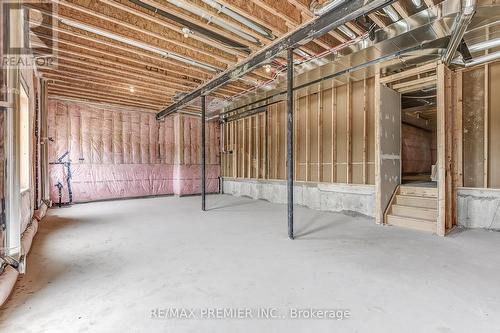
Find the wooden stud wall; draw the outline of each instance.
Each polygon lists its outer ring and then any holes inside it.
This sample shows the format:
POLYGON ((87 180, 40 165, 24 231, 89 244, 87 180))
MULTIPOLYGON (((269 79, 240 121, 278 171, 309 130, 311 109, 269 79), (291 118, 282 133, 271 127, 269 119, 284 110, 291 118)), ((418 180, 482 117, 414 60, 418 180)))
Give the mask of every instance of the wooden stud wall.
MULTIPOLYGON (((335 87, 313 86, 296 93, 294 122, 295 180, 299 181, 362 184, 374 184, 375 180, 374 160, 375 156, 374 99, 374 79, 370 78, 335 87)), ((267 111, 249 117, 224 124, 223 129, 224 136, 223 175, 229 177, 285 180, 286 176, 286 105, 284 101, 268 106, 267 111)))

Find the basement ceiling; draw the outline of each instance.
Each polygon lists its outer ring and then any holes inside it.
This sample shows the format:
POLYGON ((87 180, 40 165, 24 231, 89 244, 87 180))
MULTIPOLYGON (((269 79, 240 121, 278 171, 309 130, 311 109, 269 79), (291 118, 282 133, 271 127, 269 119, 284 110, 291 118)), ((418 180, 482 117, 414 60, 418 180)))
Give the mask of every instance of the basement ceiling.
MULTIPOLYGON (((314 12, 331 1, 302 0, 99 0, 59 0, 51 3, 29 3, 30 41, 38 56, 43 56, 54 49, 56 61, 52 66, 38 66, 38 72, 47 80, 49 96, 53 96, 137 107, 156 112, 169 105, 205 82, 313 18, 314 12)), ((392 5, 353 22, 347 24, 303 45, 295 52, 298 61, 324 56, 342 45, 366 36, 371 31, 382 29, 394 21, 394 17, 405 18, 440 2, 439 0, 399 0, 392 5)), ((284 64, 284 60, 278 58, 212 92, 210 101, 217 106, 253 90, 276 77, 284 64)), ((183 110, 189 112, 199 112, 199 105, 193 103, 183 110)))

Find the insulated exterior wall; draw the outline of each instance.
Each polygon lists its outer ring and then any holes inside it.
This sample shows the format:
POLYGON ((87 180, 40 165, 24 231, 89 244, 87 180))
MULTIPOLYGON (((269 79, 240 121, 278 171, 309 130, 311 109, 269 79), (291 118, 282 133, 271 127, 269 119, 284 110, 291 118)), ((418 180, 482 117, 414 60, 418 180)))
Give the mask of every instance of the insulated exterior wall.
POLYGON ((491 187, 500 188, 500 155, 498 147, 498 143, 500 143, 500 62, 489 65, 489 101, 488 99, 489 107, 489 122, 488 126, 489 136, 489 159, 488 163, 489 177, 489 182, 488 186, 491 187))
POLYGON ((483 187, 484 155, 484 98, 484 68, 480 67, 463 73, 463 132, 463 137, 464 143, 463 147, 464 161, 464 186, 471 187, 483 187))
MULTIPOLYGON (((374 132, 374 79, 371 78, 338 86, 311 86, 296 93, 294 116, 294 179, 298 181, 361 184, 374 184, 375 137, 374 132)), ((286 102, 282 101, 269 105, 266 111, 224 124, 223 132, 224 138, 224 176, 236 178, 284 180, 286 176, 286 102)))
POLYGON ((458 105, 462 108, 463 132, 463 178, 465 187, 486 188, 500 188, 500 174, 498 170, 500 166, 500 156, 497 145, 500 140, 500 94, 500 60, 468 69, 462 71, 462 85, 456 88, 461 90, 462 98, 458 105))
MULTIPOLYGON (((4 184, 5 178, 5 147, 4 143, 5 133, 5 109, 0 108, 0 160, 2 164, 0 168, 0 202, 2 203, 0 206, 0 216, 5 216, 6 212, 5 211, 5 201, 6 197, 5 188, 5 182, 4 184)), ((5 228, 3 225, 0 228, 0 243, 4 239, 5 235, 5 228)), ((2 224, 5 222, 2 219, 2 224)))
MULTIPOLYGON (((90 104, 52 99, 49 103, 49 148, 51 200, 56 203, 61 202, 66 203, 70 201, 70 194, 73 202, 82 202, 107 199, 171 194, 186 195, 200 192, 200 118, 183 115, 175 115, 157 123, 154 113, 131 110, 107 108, 90 104)), ((207 152, 208 192, 217 192, 218 162, 218 124, 210 121, 207 125, 207 152)))

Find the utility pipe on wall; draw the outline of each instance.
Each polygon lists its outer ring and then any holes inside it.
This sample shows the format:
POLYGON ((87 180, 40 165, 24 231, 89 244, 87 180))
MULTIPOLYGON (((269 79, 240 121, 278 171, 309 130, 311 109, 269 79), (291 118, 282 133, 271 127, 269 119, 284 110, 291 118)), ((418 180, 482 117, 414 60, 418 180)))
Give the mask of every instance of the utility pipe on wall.
POLYGON ((294 68, 293 57, 293 48, 289 48, 287 51, 287 123, 287 187, 288 195, 287 199, 288 207, 288 235, 289 239, 294 239, 293 228, 293 174, 294 176, 293 167, 293 111, 294 107, 293 90, 293 72, 294 68))
POLYGON ((48 137, 48 98, 47 81, 44 79, 42 79, 41 84, 41 101, 40 105, 41 109, 41 121, 40 135, 41 155, 40 159, 41 165, 41 198, 44 203, 48 206, 50 206, 50 198, 49 175, 49 170, 48 147, 49 142, 48 137))
POLYGON ((201 99, 201 185, 202 207, 202 211, 206 211, 206 153, 205 149, 206 143, 206 135, 205 131, 206 121, 206 96, 202 94, 201 99))

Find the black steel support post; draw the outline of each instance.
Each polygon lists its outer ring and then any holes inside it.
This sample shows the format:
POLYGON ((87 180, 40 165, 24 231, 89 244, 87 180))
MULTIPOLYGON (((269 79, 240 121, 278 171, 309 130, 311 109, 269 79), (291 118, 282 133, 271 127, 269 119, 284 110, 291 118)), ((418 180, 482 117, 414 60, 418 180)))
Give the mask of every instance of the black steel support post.
POLYGON ((202 94, 201 99, 201 185, 202 207, 202 211, 206 211, 206 133, 205 129, 206 123, 206 96, 202 94))
POLYGON ((293 114, 294 104, 293 93, 293 77, 294 73, 293 54, 293 48, 290 48, 286 51, 288 52, 287 63, 287 181, 288 201, 287 199, 288 207, 288 235, 289 239, 294 239, 293 228, 293 173, 293 114))

